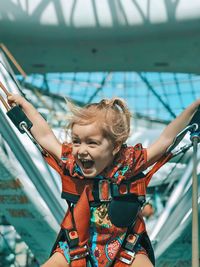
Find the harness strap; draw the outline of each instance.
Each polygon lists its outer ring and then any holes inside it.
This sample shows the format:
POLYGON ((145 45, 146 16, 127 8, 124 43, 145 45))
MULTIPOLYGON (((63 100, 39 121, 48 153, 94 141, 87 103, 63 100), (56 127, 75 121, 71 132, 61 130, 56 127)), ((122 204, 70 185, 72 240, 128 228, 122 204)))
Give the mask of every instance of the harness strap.
POLYGON ((74 209, 74 218, 78 234, 79 238, 79 244, 80 246, 84 245, 88 242, 89 238, 89 234, 90 218, 90 208, 88 198, 90 190, 91 189, 87 186, 86 186, 79 200, 74 209))
POLYGON ((82 259, 75 260, 71 262, 70 266, 73 267, 86 267, 87 265, 87 263, 86 258, 80 258, 82 259))
POLYGON ((87 245, 89 238, 90 212, 90 208, 88 200, 89 188, 90 187, 86 186, 78 202, 73 210, 73 214, 69 208, 61 224, 61 228, 65 233, 67 241, 69 246, 69 250, 71 266, 74 267, 86 267, 87 262, 86 258, 89 254, 88 247, 87 245))
POLYGON ((89 253, 87 247, 88 246, 86 246, 72 250, 70 250, 70 266, 75 267, 86 267, 87 265, 87 260, 86 258, 88 254, 89 256, 89 253))
POLYGON ((139 212, 137 216, 137 219, 133 227, 133 230, 132 230, 134 233, 141 234, 145 232, 146 230, 145 223, 141 212, 139 212))
POLYGON ((132 179, 125 180, 119 184, 114 181, 107 179, 98 180, 96 179, 79 179, 74 177, 70 177, 69 174, 65 176, 63 183, 63 188, 62 197, 73 203, 77 203, 86 185, 89 189, 87 193, 88 200, 91 205, 100 203, 105 202, 110 202, 114 198, 118 197, 131 196, 135 195, 138 196, 145 196, 146 192, 146 186, 145 182, 146 180, 145 176, 141 172, 141 174, 131 178, 132 179))
POLYGON ((136 253, 135 250, 136 245, 138 244, 140 239, 140 235, 136 234, 133 234, 129 233, 126 238, 119 252, 118 252, 114 266, 117 267, 121 267, 130 266, 133 262, 135 258, 136 253))
POLYGON ((70 248, 73 248, 78 246, 79 244, 79 238, 77 230, 73 219, 72 213, 68 208, 68 210, 61 224, 61 228, 65 235, 65 239, 66 239, 70 248))
POLYGON ((146 230, 145 228, 145 224, 142 216, 139 212, 136 222, 133 227, 128 230, 127 233, 126 237, 119 251, 115 262, 114 267, 126 267, 130 266, 133 262, 135 258, 136 253, 135 249, 139 242, 143 234, 146 230))

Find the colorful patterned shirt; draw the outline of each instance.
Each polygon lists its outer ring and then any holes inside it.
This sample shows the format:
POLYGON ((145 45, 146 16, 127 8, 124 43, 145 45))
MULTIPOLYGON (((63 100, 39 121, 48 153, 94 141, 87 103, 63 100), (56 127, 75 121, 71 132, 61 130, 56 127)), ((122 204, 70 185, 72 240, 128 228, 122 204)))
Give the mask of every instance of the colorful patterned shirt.
MULTIPOLYGON (((126 234, 127 228, 119 228, 112 224, 108 216, 108 204, 104 203, 97 207, 90 207, 90 233, 89 246, 91 258, 94 266, 103 267, 107 267, 111 266, 122 244, 126 234)), ((108 170, 104 170, 104 172, 94 178, 96 179, 112 179, 116 179, 116 182, 119 183, 123 180, 128 179, 136 175, 146 169, 147 156, 146 149, 143 148, 141 144, 138 144, 134 146, 129 146, 123 145, 120 151, 114 161, 112 167, 108 170)), ((72 154, 72 145, 70 144, 64 143, 62 147, 62 152, 61 163, 62 167, 60 171, 62 182, 64 182, 65 177, 64 173, 64 169, 67 169, 71 177, 75 177, 80 179, 84 179, 84 178, 79 167, 76 163, 73 155, 72 154)), ((65 257, 69 264, 70 261, 68 244, 65 242, 60 242, 57 251, 60 251, 65 257)))

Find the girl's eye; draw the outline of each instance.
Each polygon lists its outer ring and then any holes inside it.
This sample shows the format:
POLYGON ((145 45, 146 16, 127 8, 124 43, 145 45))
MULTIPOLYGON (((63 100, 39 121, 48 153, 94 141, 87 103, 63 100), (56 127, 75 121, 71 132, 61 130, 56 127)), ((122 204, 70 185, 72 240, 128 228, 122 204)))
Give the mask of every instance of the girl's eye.
POLYGON ((94 141, 91 141, 90 140, 89 145, 98 145, 98 143, 94 141))
POLYGON ((71 141, 73 142, 71 143, 76 144, 80 144, 80 141, 76 139, 75 139, 71 141))

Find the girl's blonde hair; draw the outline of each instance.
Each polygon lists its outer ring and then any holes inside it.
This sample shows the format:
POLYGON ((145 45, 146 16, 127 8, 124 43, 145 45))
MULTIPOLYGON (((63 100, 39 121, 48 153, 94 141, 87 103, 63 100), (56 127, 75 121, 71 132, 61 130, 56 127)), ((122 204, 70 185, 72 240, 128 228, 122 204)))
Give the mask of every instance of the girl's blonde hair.
POLYGON ((95 122, 97 122, 103 131, 104 136, 110 138, 113 144, 122 144, 126 141, 129 136, 130 132, 130 124, 131 114, 127 106, 123 100, 119 98, 115 98, 111 99, 104 99, 97 103, 89 104, 83 107, 77 106, 67 99, 67 103, 68 107, 71 112, 71 115, 69 119, 69 123, 67 128, 71 130, 74 124, 85 125, 95 122))

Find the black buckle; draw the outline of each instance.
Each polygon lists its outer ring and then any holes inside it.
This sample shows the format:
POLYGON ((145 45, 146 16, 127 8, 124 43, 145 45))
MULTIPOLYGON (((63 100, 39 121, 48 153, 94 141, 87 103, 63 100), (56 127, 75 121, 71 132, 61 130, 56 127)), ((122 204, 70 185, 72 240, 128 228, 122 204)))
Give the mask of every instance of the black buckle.
POLYGON ((126 238, 124 248, 127 250, 133 251, 135 246, 138 241, 139 237, 139 235, 135 234, 129 234, 126 238))
POLYGON ((119 257, 119 260, 124 263, 128 265, 131 265, 132 264, 135 257, 135 252, 130 251, 128 250, 124 250, 124 252, 128 254, 131 258, 130 260, 122 256, 119 257))

